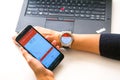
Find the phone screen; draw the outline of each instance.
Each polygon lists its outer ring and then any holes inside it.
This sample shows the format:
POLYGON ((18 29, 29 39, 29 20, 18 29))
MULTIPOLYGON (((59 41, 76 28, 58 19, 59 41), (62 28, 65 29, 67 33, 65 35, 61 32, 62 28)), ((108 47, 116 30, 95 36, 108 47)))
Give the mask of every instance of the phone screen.
POLYGON ((51 69, 55 67, 63 58, 63 54, 52 45, 39 33, 32 27, 29 28, 31 29, 26 29, 25 32, 21 33, 23 35, 19 35, 21 36, 18 41, 29 53, 42 63, 45 67, 49 69, 51 66, 51 69))

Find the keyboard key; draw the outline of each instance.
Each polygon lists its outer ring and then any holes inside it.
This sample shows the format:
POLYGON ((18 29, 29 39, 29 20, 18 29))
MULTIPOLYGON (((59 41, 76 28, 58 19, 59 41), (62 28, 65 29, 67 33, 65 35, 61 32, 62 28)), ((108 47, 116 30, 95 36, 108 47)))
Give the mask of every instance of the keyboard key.
POLYGON ((30 0, 28 6, 26 13, 26 15, 31 15, 36 16, 34 15, 39 16, 37 15, 41 16, 45 16, 43 17, 50 16, 61 16, 77 18, 81 19, 85 19, 100 20, 105 20, 105 13, 106 9, 105 8, 106 4, 106 0, 30 0))

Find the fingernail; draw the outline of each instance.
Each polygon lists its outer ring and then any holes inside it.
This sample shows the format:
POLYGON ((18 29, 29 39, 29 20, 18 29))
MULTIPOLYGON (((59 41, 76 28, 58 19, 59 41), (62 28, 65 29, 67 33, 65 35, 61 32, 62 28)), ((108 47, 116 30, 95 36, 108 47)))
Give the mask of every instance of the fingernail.
POLYGON ((50 37, 48 35, 44 37, 47 39, 50 37))
POLYGON ((27 56, 26 59, 28 63, 30 60, 29 58, 31 57, 27 56))
POLYGON ((56 42, 56 40, 53 40, 53 42, 56 42))

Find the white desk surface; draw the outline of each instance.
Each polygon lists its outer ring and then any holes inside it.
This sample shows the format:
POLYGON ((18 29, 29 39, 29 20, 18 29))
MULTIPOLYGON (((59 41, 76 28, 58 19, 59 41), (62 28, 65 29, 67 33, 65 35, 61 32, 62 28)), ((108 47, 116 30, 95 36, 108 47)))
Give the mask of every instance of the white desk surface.
MULTIPOLYGON (((36 80, 34 74, 28 65, 23 57, 20 52, 13 43, 11 37, 15 34, 15 30, 19 16, 22 5, 23 0, 1 0, 0 5, 0 80, 36 80)), ((68 51, 63 51, 65 57, 61 64, 56 68, 54 72, 56 80, 120 80, 120 61, 118 61, 110 59, 95 55, 84 52, 78 51, 74 51, 70 50, 68 51)), ((120 0, 113 0, 113 10, 112 29, 112 33, 120 33, 120 0)))

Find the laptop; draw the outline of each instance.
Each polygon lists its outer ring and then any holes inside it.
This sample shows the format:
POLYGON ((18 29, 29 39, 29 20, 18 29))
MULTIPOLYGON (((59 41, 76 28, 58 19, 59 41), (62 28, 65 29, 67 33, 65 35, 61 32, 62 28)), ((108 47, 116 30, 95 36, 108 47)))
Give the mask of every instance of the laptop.
POLYGON ((88 34, 105 33, 110 33, 111 31, 111 20, 112 4, 112 0, 24 0, 23 5, 21 12, 16 29, 16 32, 18 32, 22 29, 28 25, 39 26, 59 31, 71 31, 72 33, 81 34, 88 34))

